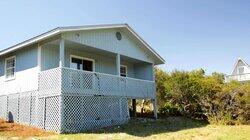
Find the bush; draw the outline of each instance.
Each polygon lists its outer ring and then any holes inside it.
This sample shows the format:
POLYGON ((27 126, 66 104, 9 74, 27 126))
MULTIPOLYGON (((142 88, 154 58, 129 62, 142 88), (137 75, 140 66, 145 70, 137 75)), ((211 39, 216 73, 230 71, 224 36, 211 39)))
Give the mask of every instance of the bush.
POLYGON ((203 119, 209 121, 210 123, 231 124, 229 125, 238 124, 249 124, 250 116, 250 107, 249 109, 250 101, 250 83, 241 84, 235 81, 228 83, 223 83, 224 75, 219 73, 214 73, 210 76, 205 75, 205 73, 202 69, 189 72, 183 71, 175 71, 171 73, 167 73, 159 69, 155 69, 156 77, 157 95, 159 103, 158 105, 160 113, 164 115, 181 115, 193 118, 203 119))

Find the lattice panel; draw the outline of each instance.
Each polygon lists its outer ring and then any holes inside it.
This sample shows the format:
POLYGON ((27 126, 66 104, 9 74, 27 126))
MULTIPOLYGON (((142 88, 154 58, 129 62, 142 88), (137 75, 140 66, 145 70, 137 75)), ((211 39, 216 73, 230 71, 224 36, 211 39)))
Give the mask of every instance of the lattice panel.
POLYGON ((0 117, 6 119, 7 117, 7 105, 8 97, 6 96, 0 96, 0 117))
POLYGON ((11 94, 13 95, 8 95, 8 110, 7 114, 8 118, 14 121, 14 122, 18 122, 19 120, 19 104, 18 97, 19 99, 19 94, 11 94))
POLYGON ((99 128, 116 124, 127 121, 129 119, 128 110, 128 103, 123 101, 127 101, 127 99, 123 98, 112 97, 84 96, 63 96, 64 108, 62 117, 63 117, 62 131, 67 133, 72 132, 76 133, 77 132, 99 128))
POLYGON ((59 132, 60 130, 60 109, 61 105, 60 100, 60 96, 53 96, 51 97, 46 97, 45 100, 45 129, 48 130, 59 132))
POLYGON ((31 110, 30 115, 30 124, 34 126, 37 126, 37 117, 38 119, 37 114, 37 105, 39 104, 36 104, 37 100, 37 96, 36 95, 32 95, 31 98, 31 105, 30 112, 31 110))
POLYGON ((45 98, 38 98, 37 109, 37 120, 36 125, 40 128, 45 128, 44 123, 45 125, 44 121, 45 123, 45 98))
POLYGON ((31 93, 22 93, 21 95, 20 93, 19 102, 19 122, 23 124, 30 124, 30 115, 31 111, 30 113, 31 103, 31 93))
POLYGON ((50 94, 51 96, 51 93, 60 93, 61 91, 61 69, 59 68, 54 68, 56 69, 52 69, 44 71, 39 74, 39 95, 46 95, 50 94))
POLYGON ((35 99, 36 101, 36 91, 32 91, 34 92, 27 92, 15 94, 0 96, 0 117, 1 117, 8 120, 9 116, 13 121, 18 122, 22 124, 33 125, 35 126, 36 116, 35 117, 36 112, 35 108, 36 104, 35 99))
POLYGON ((97 89, 96 80, 96 75, 93 73, 89 72, 85 72, 77 70, 63 69, 62 72, 62 92, 65 93, 82 94, 80 93, 89 94, 93 94, 97 92, 96 87, 97 89))
POLYGON ((155 98, 155 84, 153 81, 141 80, 132 78, 122 77, 107 74, 85 71, 75 70, 67 68, 62 68, 62 93, 68 94, 91 95, 118 96, 122 97, 137 98, 144 98, 146 99, 151 98, 155 98))

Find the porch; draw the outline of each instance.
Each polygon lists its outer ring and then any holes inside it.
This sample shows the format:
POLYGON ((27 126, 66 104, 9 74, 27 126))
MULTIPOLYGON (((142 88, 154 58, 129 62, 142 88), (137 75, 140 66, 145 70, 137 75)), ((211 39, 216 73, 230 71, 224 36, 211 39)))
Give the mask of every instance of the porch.
MULTIPOLYGON (((153 70, 154 65, 152 63, 128 57, 127 56, 99 49, 63 39, 58 39, 46 43, 41 46, 39 44, 38 53, 40 71, 39 76, 39 90, 43 94, 50 93, 46 91, 60 91, 63 94, 85 95, 106 96, 116 96, 125 97, 133 99, 155 99, 155 86, 153 70)), ((53 92, 58 94, 59 92, 53 92)))
POLYGON ((84 95, 107 96, 115 96, 131 98, 144 99, 155 99, 155 83, 154 81, 138 79, 102 73, 87 71, 73 69, 64 67, 60 68, 56 68, 40 72, 39 77, 39 91, 43 91, 42 94, 50 93, 47 91, 54 91, 54 93, 59 93, 55 91, 60 91, 64 94, 72 95, 84 95))
POLYGON ((225 82, 229 82, 235 80, 241 82, 249 81, 250 79, 250 73, 246 73, 244 74, 230 75, 225 76, 225 82))

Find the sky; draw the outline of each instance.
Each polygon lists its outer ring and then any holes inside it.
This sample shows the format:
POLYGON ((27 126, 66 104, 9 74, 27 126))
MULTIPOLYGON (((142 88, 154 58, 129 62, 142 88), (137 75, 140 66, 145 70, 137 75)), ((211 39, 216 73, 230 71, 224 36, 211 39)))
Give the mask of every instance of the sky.
POLYGON ((10 0, 6 1, 0 1, 0 50, 11 46, 59 26, 71 26, 101 24, 127 23, 155 50, 166 60, 165 64, 159 67, 169 72, 176 70, 192 70, 202 68, 209 74, 215 71, 230 74, 234 64, 238 57, 243 58, 246 62, 250 62, 250 0, 146 0, 91 0, 87 1, 83 0, 43 0, 39 1, 31 0, 10 0))

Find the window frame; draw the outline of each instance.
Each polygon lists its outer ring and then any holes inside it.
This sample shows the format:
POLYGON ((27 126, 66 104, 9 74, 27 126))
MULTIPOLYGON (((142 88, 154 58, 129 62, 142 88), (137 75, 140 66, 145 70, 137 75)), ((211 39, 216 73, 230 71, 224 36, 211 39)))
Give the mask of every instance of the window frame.
POLYGON ((238 66, 237 70, 237 74, 240 74, 238 75, 243 74, 245 73, 245 67, 243 66, 238 66), (244 70, 243 71, 243 73, 240 73, 240 69, 244 70))
MULTIPOLYGON (((93 67, 92 65, 93 69, 93 70, 89 72, 95 72, 95 60, 90 58, 83 57, 75 55, 70 55, 70 68, 74 69, 71 67, 72 59, 73 58, 80 59, 90 61, 93 63, 93 67)), ((82 70, 82 69, 81 68, 81 70, 82 70)))
POLYGON ((4 73, 6 81, 13 80, 16 78, 16 56, 10 56, 12 57, 5 58, 5 71, 4 69, 5 75, 4 73), (15 66, 7 69, 7 61, 12 59, 13 59, 14 59, 14 63, 15 61, 14 65, 15 66), (7 70, 9 70, 10 69, 14 69, 14 73, 12 77, 7 77, 7 70))
POLYGON ((128 77, 127 72, 128 74, 127 67, 126 65, 125 65, 120 65, 120 76, 124 77, 128 77), (126 76, 122 76, 121 73, 122 75, 121 71, 121 67, 124 67, 125 69, 126 74, 125 72, 126 76))

